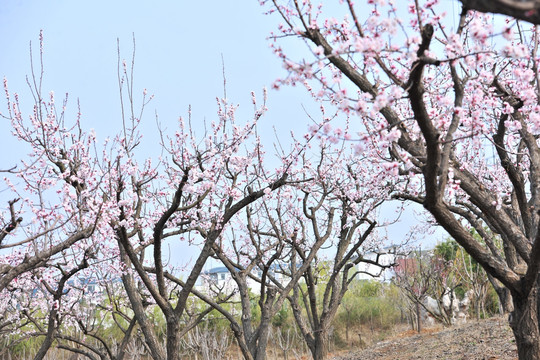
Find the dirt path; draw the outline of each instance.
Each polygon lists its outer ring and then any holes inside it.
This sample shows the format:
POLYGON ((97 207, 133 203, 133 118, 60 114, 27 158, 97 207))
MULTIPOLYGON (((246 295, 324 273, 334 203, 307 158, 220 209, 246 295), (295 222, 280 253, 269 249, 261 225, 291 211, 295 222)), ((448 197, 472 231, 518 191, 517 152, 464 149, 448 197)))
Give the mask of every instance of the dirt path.
POLYGON ((477 322, 472 321, 464 325, 452 327, 438 331, 428 330, 419 335, 412 332, 404 333, 392 339, 382 342, 363 350, 350 352, 332 359, 337 360, 405 360, 421 359, 492 360, 512 360, 517 359, 517 352, 511 329, 509 327, 506 319, 500 318, 493 318, 477 322))

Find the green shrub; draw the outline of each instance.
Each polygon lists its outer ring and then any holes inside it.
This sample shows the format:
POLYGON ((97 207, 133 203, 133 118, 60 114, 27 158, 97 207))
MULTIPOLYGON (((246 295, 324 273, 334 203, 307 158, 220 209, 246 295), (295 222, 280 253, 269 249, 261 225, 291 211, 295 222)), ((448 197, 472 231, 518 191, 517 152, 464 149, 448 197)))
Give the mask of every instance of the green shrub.
POLYGON ((345 295, 337 315, 335 323, 336 328, 342 329, 346 327, 353 328, 363 325, 368 325, 373 328, 382 329, 389 329, 401 320, 400 300, 398 288, 391 284, 387 284, 375 281, 359 281, 352 284, 350 291, 345 295))
POLYGON ((278 328, 286 327, 286 326, 289 322, 288 323, 289 317, 289 312, 285 302, 282 307, 276 314, 272 319, 272 325, 275 327, 280 327, 278 328))

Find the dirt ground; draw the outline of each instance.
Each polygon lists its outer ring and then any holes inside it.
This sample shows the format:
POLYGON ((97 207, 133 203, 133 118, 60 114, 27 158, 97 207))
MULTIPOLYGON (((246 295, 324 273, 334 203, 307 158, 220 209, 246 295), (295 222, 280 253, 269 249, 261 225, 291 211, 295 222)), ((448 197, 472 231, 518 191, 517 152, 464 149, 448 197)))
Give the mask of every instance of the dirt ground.
POLYGON ((492 318, 477 322, 473 320, 466 324, 449 328, 427 329, 420 334, 412 331, 408 331, 388 340, 384 341, 362 350, 353 351, 331 358, 335 360, 387 360, 440 359, 471 360, 513 360, 518 358, 514 339, 506 318, 492 318))

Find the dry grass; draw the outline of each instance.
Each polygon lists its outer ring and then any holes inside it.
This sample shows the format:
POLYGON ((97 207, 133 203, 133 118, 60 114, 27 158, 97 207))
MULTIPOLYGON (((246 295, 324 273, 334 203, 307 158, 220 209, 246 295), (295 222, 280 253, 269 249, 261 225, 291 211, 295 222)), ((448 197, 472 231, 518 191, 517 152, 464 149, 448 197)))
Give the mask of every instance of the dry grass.
POLYGON ((505 318, 492 318, 477 322, 473 321, 463 325, 446 328, 437 327, 425 329, 421 334, 408 330, 398 334, 390 339, 386 340, 362 350, 351 351, 332 358, 336 360, 399 360, 426 359, 485 360, 512 360, 517 359, 517 352, 512 332, 505 318))

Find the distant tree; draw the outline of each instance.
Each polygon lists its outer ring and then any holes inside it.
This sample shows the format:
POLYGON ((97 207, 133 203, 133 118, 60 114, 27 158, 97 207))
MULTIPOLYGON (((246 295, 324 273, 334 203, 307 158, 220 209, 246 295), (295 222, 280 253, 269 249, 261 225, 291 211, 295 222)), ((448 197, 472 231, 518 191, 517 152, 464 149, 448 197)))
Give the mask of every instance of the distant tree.
MULTIPOLYGON (((499 297, 500 311, 504 313, 511 311, 510 295, 508 290, 492 277, 489 276, 481 266, 454 241, 450 239, 438 244, 435 248, 435 254, 443 257, 447 263, 451 264, 451 270, 458 279, 462 292, 471 291, 474 310, 478 320, 481 313, 485 313, 485 303, 490 283, 499 297)), ((473 231, 474 237, 478 235, 473 231)))
POLYGON ((457 254, 460 248, 458 243, 450 239, 439 243, 435 246, 434 250, 434 254, 442 259, 447 262, 450 262, 456 259, 457 254))
MULTIPOLYGON (((356 266, 360 264, 369 264, 379 268, 381 272, 393 264, 383 264, 378 257, 371 259, 364 256, 367 250, 376 250, 379 245, 373 233, 377 223, 371 218, 376 217, 377 210, 386 197, 385 192, 379 192, 367 185, 371 175, 378 173, 376 166, 357 158, 354 154, 342 149, 339 157, 322 153, 323 158, 315 162, 312 172, 314 181, 308 183, 302 189, 302 207, 293 213, 293 221, 286 217, 280 217, 276 227, 281 228, 291 223, 297 226, 297 239, 288 243, 286 275, 292 277, 301 274, 304 280, 301 286, 294 287, 292 293, 287 296, 296 322, 313 358, 322 360, 328 354, 329 336, 334 318, 351 282, 355 279, 360 270, 356 266), (333 253, 326 255, 320 254, 314 262, 312 256, 313 250, 318 248, 323 244, 331 244, 335 249, 333 253)), ((309 168, 307 161, 303 168, 309 168)))
POLYGON ((417 250, 410 253, 408 257, 404 258, 398 259, 395 268, 395 275, 394 282, 403 292, 413 305, 415 310, 417 330, 421 333, 422 323, 422 313, 427 313, 444 324, 451 325, 452 321, 452 314, 446 311, 442 301, 444 297, 449 295, 448 288, 453 290, 455 278, 449 276, 450 272, 445 261, 426 251, 417 250), (432 307, 427 305, 427 299, 435 302, 432 307))

